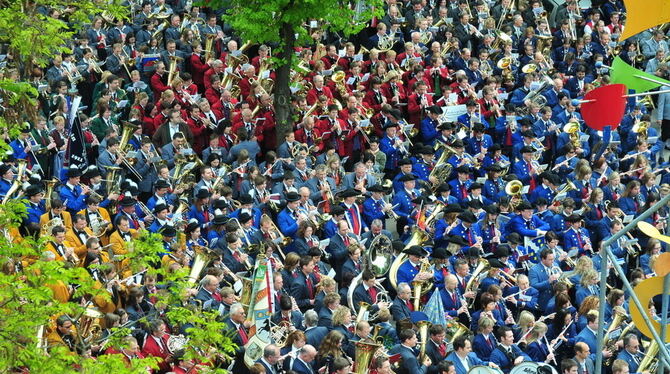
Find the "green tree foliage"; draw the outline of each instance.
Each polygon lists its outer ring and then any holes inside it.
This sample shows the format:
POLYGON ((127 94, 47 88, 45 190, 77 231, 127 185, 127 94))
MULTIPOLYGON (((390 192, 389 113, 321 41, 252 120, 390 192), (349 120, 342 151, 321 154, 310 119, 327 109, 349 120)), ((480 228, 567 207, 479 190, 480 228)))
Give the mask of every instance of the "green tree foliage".
MULTIPOLYGON (((51 326, 57 316, 67 314, 76 322, 88 305, 73 302, 61 303, 54 300, 54 294, 49 285, 62 284, 76 287, 75 298, 84 295, 109 295, 98 287, 83 267, 66 267, 62 262, 35 260, 40 258, 49 238, 15 240, 14 231, 21 219, 27 215, 24 202, 14 201, 0 206, 0 300, 0 373, 25 368, 31 373, 71 373, 79 371, 89 373, 146 373, 146 367, 156 367, 156 360, 152 358, 137 360, 129 368, 121 355, 103 355, 94 359, 72 353, 65 349, 51 349, 46 353, 43 340, 38 337, 39 330, 51 326), (24 259, 23 271, 14 271, 18 259, 24 259)), ((184 326, 190 337, 185 349, 185 356, 206 364, 210 361, 229 359, 235 347, 225 329, 225 325, 215 314, 203 312, 186 301, 195 292, 194 285, 187 282, 187 269, 171 273, 163 269, 156 269, 157 273, 163 276, 162 284, 167 285, 167 291, 157 295, 159 308, 166 311, 165 316, 175 331, 184 326)), ((143 232, 141 236, 132 243, 132 251, 127 255, 135 269, 149 268, 150 264, 158 261, 158 253, 163 251, 160 235, 143 232)), ((121 339, 129 333, 130 329, 123 327, 113 329, 108 346, 119 347, 121 339)), ((206 366, 212 372, 222 372, 224 370, 206 366)), ((149 318, 145 317, 139 324, 149 323, 149 318)))
POLYGON ((283 139, 285 134, 290 128, 290 70, 296 60, 294 49, 296 45, 314 45, 308 30, 311 21, 316 20, 322 30, 338 31, 348 35, 354 34, 363 29, 374 14, 381 15, 382 0, 361 0, 357 2, 347 2, 335 0, 212 0, 209 5, 213 7, 225 6, 227 10, 223 20, 229 23, 241 38, 256 43, 271 43, 279 45, 279 54, 275 53, 274 65, 276 74, 274 104, 277 123, 277 138, 280 143, 283 139))

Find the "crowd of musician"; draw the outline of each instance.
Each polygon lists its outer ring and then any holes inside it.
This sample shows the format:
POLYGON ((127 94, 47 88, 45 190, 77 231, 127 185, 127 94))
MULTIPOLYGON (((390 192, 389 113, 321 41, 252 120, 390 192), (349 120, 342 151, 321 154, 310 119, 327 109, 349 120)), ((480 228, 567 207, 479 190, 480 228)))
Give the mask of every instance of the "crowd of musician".
MULTIPOLYGON (((209 256, 188 303, 204 309, 219 311, 238 347, 232 361, 216 363, 237 373, 392 373, 518 372, 537 369, 570 374, 594 374, 598 329, 607 329, 604 370, 616 374, 655 371, 654 342, 642 352, 647 343, 628 319, 628 299, 613 271, 606 285, 600 283, 600 244, 670 191, 663 150, 670 147, 670 108, 665 96, 629 101, 624 119, 609 139, 584 125, 576 99, 609 80, 607 67, 616 55, 642 70, 667 78, 665 30, 650 30, 617 45, 626 11, 619 0, 593 1, 593 8, 581 9, 571 0, 556 10, 547 1, 387 0, 382 18, 374 18, 366 30, 351 37, 322 29, 324 19, 306 23, 314 43, 297 48, 298 61, 291 73, 291 131, 279 139, 273 104, 273 46, 242 42, 220 16, 225 11, 191 6, 180 0, 154 0, 133 7, 132 21, 97 16, 71 43, 72 52, 56 56, 47 69, 34 68, 29 79, 40 92, 40 118, 10 143, 14 153, 0 165, 0 194, 5 201, 23 195, 28 211, 19 235, 52 235, 41 259, 85 268, 112 296, 92 299, 89 321, 102 326, 94 344, 81 345, 82 323, 61 315, 47 333, 48 350, 61 345, 81 355, 122 354, 129 360, 150 355, 162 358, 158 372, 194 373, 205 369, 167 346, 170 335, 188 335, 187 327, 165 323, 166 308, 155 300, 166 286, 151 270, 133 274, 125 255, 142 230, 160 234, 164 250, 160 266, 172 271, 192 267, 199 252, 209 256), (249 273, 261 253, 273 267, 272 324, 279 332, 250 369, 242 360, 248 339, 249 273), (88 168, 69 167, 70 110, 77 98, 88 168), (429 325, 416 319, 433 293, 439 293, 448 323, 429 325), (105 344, 111 329, 130 323, 133 330, 122 349, 105 344), (375 338, 386 348, 370 357, 357 352, 358 344, 375 338), (598 326, 599 288, 608 286, 605 326, 598 326)), ((612 249, 633 284, 653 275, 654 263, 665 245, 641 235, 616 240, 612 249)), ((665 231, 667 207, 645 220, 665 231)), ((55 300, 71 301, 72 289, 53 285, 55 300)), ((67 13, 45 8, 43 14, 67 20, 67 13)), ((5 77, 16 77, 12 60, 3 70, 5 77)), ((659 302, 649 306, 653 315, 659 312, 659 302)))

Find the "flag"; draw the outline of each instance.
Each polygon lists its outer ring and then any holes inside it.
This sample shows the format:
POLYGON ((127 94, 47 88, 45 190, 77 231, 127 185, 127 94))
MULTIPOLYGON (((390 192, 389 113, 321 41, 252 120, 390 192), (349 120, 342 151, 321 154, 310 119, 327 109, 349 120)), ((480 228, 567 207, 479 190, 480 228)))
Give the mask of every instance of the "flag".
POLYGON ((69 168, 74 167, 84 170, 88 165, 84 137, 79 116, 75 114, 73 121, 67 140, 67 146, 64 160, 64 164, 69 168))
POLYGON ((635 68, 627 63, 619 57, 617 56, 614 61, 611 68, 611 84, 623 84, 630 90, 634 90, 638 93, 645 92, 660 87, 661 84, 652 82, 648 80, 637 77, 636 76, 646 77, 670 86, 670 81, 665 80, 656 76, 635 68))
POLYGON ((269 261, 263 256, 259 255, 257 258, 252 287, 252 294, 247 319, 253 322, 249 332, 250 339, 245 346, 245 354, 244 358, 245 362, 249 367, 262 357, 263 349, 271 342, 270 327, 271 317, 273 288, 272 269, 269 261))
POLYGON ((425 215, 423 203, 422 201, 417 213, 416 218, 417 227, 425 231, 426 229, 425 215))
POLYGON ((544 248, 545 244, 545 236, 537 236, 539 237, 532 238, 528 237, 524 237, 524 246, 527 250, 528 255, 531 261, 535 263, 539 262, 539 252, 544 248))
POLYGON ((665 0, 624 0, 624 4, 626 9, 626 23, 619 41, 621 41, 648 29, 670 21, 670 4, 665 0))
POLYGON ((427 314, 428 319, 433 325, 437 324, 445 326, 447 322, 441 297, 439 290, 435 289, 435 290, 429 300, 424 307, 423 312, 427 314))

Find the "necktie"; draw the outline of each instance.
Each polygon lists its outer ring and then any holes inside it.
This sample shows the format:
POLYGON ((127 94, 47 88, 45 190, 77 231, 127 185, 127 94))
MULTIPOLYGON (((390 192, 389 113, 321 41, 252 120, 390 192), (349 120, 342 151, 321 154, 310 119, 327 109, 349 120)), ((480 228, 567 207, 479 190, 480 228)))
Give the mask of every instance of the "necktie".
POLYGON ((585 364, 584 363, 583 370, 583 374, 589 374, 589 372, 585 364))
POLYGON ((579 231, 576 232, 576 237, 578 244, 578 245, 580 249, 583 248, 583 243, 581 237, 581 235, 579 231))
POLYGON ((358 235, 360 234, 360 227, 359 218, 357 212, 357 210, 353 204, 349 209, 350 214, 352 223, 352 228, 354 233, 358 235))
POLYGON ((348 236, 344 236, 343 239, 344 242, 347 247, 350 245, 349 237, 348 236))
POLYGON ((410 311, 414 311, 414 307, 412 303, 408 300, 407 299, 406 304, 410 311))
POLYGON ((455 292, 451 292, 451 297, 454 304, 455 307, 457 303, 456 293, 455 292))
POLYGON ((377 292, 376 288, 374 287, 370 287, 368 290, 368 294, 369 294, 371 299, 373 303, 376 302, 377 292))
POLYGON ((438 346, 440 355, 441 357, 445 357, 446 355, 446 344, 443 343, 438 346))
POLYGON ((245 345, 248 341, 248 337, 246 332, 243 326, 241 324, 238 329, 239 334, 242 342, 242 345, 245 345))
POLYGON ((313 283, 311 277, 307 276, 306 281, 306 283, 309 295, 309 300, 314 299, 314 294, 313 283))

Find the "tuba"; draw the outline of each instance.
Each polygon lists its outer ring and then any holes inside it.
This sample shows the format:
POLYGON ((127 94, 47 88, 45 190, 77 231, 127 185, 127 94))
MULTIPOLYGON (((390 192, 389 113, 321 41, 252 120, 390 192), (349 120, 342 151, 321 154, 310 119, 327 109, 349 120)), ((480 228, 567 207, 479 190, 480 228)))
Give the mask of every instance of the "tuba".
POLYGON ((355 364, 355 368, 354 373, 359 374, 367 374, 369 369, 370 363, 375 353, 383 346, 374 342, 366 340, 363 340, 355 342, 355 358, 354 360, 355 364))
POLYGON ((505 193, 510 196, 511 196, 510 205, 514 208, 519 205, 522 201, 522 197, 521 197, 523 186, 522 182, 518 180, 512 180, 505 185, 505 193))
POLYGON ((659 351, 659 347, 658 342, 653 338, 651 342, 646 350, 646 354, 640 363, 638 369, 640 373, 645 372, 655 372, 657 367, 658 363, 657 355, 659 351))
MULTIPOLYGON (((490 269, 490 263, 485 259, 480 259, 477 266, 473 272, 471 277, 466 285, 465 292, 471 291, 476 294, 476 291, 479 286, 479 277, 490 269)), ((472 301, 469 307, 473 306, 476 299, 476 296, 472 301)))
MULTIPOLYGON (((389 270, 389 281, 391 285, 396 290, 398 286, 397 281, 397 277, 398 269, 407 258, 407 255, 404 253, 399 253, 396 257, 391 266, 389 270)), ((405 249, 415 245, 420 245, 424 242, 429 239, 428 234, 424 231, 415 227, 411 235, 410 239, 405 247, 405 249)))
POLYGON ((457 153, 452 148, 446 145, 442 146, 446 148, 442 152, 434 167, 429 176, 429 181, 436 178, 436 182, 433 188, 434 192, 440 184, 448 180, 453 168, 451 163, 447 162, 451 155, 457 153))
MULTIPOLYGON (((581 147, 580 136, 579 137, 580 126, 579 122, 575 121, 571 121, 564 125, 563 132, 569 134, 570 141, 572 145, 576 148, 581 147)), ((635 125, 632 130, 635 132, 635 125)))
POLYGON ((422 320, 417 322, 416 322, 419 332, 420 345, 420 349, 419 360, 422 361, 427 357, 425 352, 428 340, 428 331, 432 324, 429 320, 422 320))
POLYGON ((381 277, 386 275, 391 267, 393 254, 391 241, 386 235, 381 234, 374 238, 369 247, 366 254, 367 267, 378 277, 381 277))
POLYGON ((55 186, 55 185, 60 182, 55 178, 53 178, 50 180, 45 181, 46 186, 45 201, 45 209, 47 212, 51 210, 51 197, 53 193, 55 186))
MULTIPOLYGON (((353 279, 347 293, 347 299, 348 305, 353 312, 358 311, 356 314, 356 323, 366 320, 373 320, 377 319, 377 315, 371 315, 366 318, 366 314, 371 306, 371 305, 365 302, 360 302, 357 309, 352 297, 357 286, 362 283, 362 271, 357 277, 353 279)), ((383 286, 378 283, 375 283, 374 287, 377 291, 376 300, 372 300, 373 304, 377 304, 381 302, 391 302, 388 293, 383 286)))
POLYGON ((23 159, 17 160, 17 173, 15 178, 11 186, 2 200, 2 204, 6 204, 7 201, 21 188, 23 176, 24 176, 27 169, 27 160, 23 159))
MULTIPOLYGON (((421 296, 426 293, 430 290, 433 283, 426 280, 418 281, 414 280, 416 281, 412 281, 414 302, 414 310, 420 310, 421 300, 421 296), (429 287, 423 287, 427 285, 429 287)), ((421 263, 419 273, 424 273, 430 271, 430 263, 426 258, 421 263)))
POLYGON ((635 123, 632 129, 633 132, 639 134, 640 139, 641 138, 647 138, 649 123, 650 122, 644 121, 640 121, 636 123, 635 123))
POLYGON ((182 335, 170 335, 167 341, 167 349, 173 354, 185 348, 187 343, 189 339, 186 337, 182 335))
POLYGON ((199 246, 194 246, 194 250, 196 251, 196 255, 193 261, 188 278, 188 281, 195 284, 198 280, 202 272, 205 268, 212 260, 215 256, 210 248, 199 246))
POLYGON ((570 191, 575 190, 577 189, 575 185, 569 180, 567 180, 565 184, 561 185, 556 193, 555 197, 552 201, 552 205, 556 205, 560 203, 558 199, 558 197, 566 194, 570 191))
POLYGON ((98 217, 98 215, 95 215, 95 216, 91 218, 90 225, 94 236, 98 238, 99 238, 106 234, 107 228, 109 226, 110 222, 107 221, 98 217))

